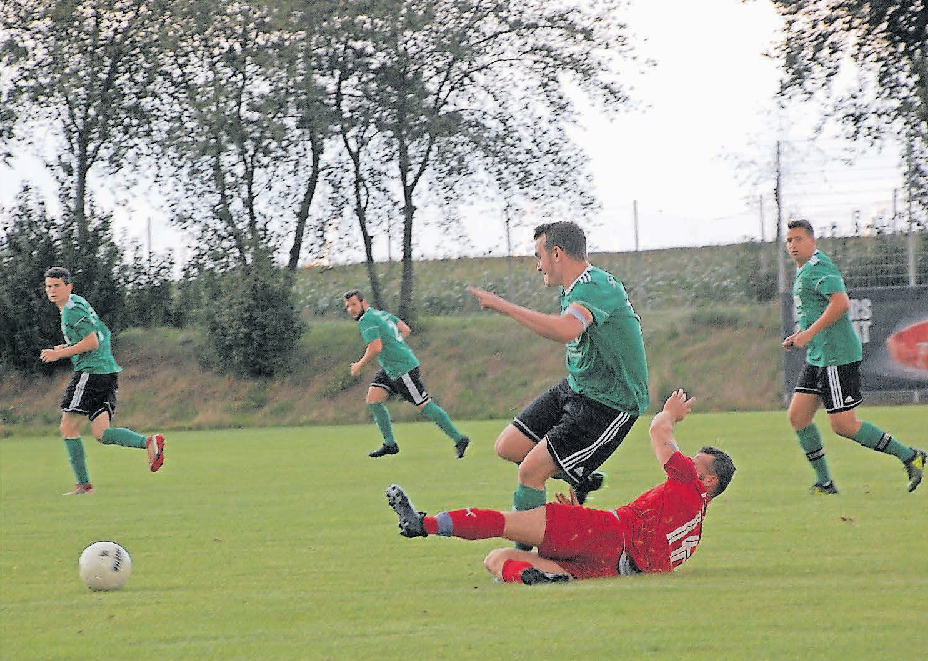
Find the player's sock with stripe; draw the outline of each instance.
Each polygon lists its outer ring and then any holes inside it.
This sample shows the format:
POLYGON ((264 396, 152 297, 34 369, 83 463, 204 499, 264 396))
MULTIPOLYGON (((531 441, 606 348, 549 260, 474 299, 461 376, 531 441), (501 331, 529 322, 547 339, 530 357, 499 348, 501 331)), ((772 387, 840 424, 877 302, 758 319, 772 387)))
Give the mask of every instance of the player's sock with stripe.
POLYGON ((865 447, 884 453, 892 455, 904 462, 910 461, 913 457, 913 449, 901 443, 890 435, 868 422, 864 421, 856 434, 854 435, 853 440, 865 447))
POLYGON ((146 437, 126 428, 117 428, 111 427, 106 429, 102 435, 101 442, 106 445, 114 444, 124 447, 137 448, 146 449, 146 437))
POLYGON ((69 461, 75 476, 76 483, 82 485, 91 483, 86 465, 84 448, 81 437, 76 438, 64 438, 64 442, 69 456, 69 461))
POLYGON ((423 518, 423 527, 428 534, 434 534, 470 540, 488 539, 502 537, 505 529, 505 517, 500 511, 472 508, 467 509, 441 512, 433 516, 427 516, 423 518))
POLYGON ((816 426, 813 424, 802 429, 795 431, 800 444, 816 474, 816 480, 817 484, 826 485, 831 482, 830 472, 827 463, 824 450, 819 432, 816 426))
POLYGON ((422 414, 428 418, 435 424, 448 436, 456 442, 460 440, 462 435, 456 427, 446 412, 438 405, 433 400, 429 400, 427 404, 421 409, 422 414))
POLYGON ((372 414, 377 425, 383 437, 385 445, 396 445, 393 435, 391 419, 389 411, 384 403, 380 402, 374 402, 367 405, 372 414))

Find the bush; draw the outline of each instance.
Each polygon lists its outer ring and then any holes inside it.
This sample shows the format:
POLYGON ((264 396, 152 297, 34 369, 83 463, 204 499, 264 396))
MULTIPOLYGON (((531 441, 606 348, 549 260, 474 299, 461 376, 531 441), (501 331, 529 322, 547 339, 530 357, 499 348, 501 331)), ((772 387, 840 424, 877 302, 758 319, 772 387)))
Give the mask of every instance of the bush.
POLYGON ((259 259, 252 263, 238 268, 216 279, 205 312, 208 338, 211 349, 211 362, 223 371, 246 377, 270 377, 287 370, 304 328, 292 299, 292 273, 277 268, 269 259, 259 259))

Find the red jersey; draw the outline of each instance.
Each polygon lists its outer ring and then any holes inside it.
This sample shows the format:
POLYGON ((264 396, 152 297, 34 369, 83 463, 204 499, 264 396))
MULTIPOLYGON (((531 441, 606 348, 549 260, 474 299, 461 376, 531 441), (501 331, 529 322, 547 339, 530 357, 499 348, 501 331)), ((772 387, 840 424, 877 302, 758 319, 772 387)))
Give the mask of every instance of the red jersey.
POLYGON ((691 556, 700 540, 702 531, 702 524, 708 502, 707 494, 703 485, 698 478, 693 460, 678 451, 674 453, 664 466, 668 480, 644 493, 631 503, 615 510, 620 519, 630 523, 631 536, 626 538, 626 549, 632 556, 639 569, 644 572, 670 572, 691 556))

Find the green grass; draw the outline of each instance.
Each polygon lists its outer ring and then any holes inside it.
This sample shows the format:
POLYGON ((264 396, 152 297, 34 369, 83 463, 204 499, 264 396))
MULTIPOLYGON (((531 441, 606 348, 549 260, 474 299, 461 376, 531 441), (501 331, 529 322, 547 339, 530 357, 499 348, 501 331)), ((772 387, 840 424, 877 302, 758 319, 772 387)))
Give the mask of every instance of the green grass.
MULTIPOLYGON (((164 470, 151 476, 143 452, 89 444, 88 457, 97 493, 89 497, 62 498, 72 481, 61 439, 13 437, 0 440, 0 594, 0 656, 4 661, 109 657, 125 659, 552 659, 920 659, 928 579, 926 564, 925 487, 909 495, 899 462, 822 431, 841 496, 815 499, 805 493, 814 478, 781 413, 695 414, 677 428, 681 447, 691 453, 707 442, 730 450, 739 468, 728 492, 710 506, 702 544, 690 561, 674 574, 534 587, 496 584, 481 566, 485 552, 506 542, 400 538, 382 491, 393 480, 407 488, 418 507, 431 512, 468 505, 508 509, 515 469, 494 456, 491 444, 504 421, 462 423, 474 441, 464 461, 453 460, 451 443, 427 422, 396 426, 402 454, 374 462, 365 454, 379 443, 374 425, 177 432, 169 435, 164 470), (89 593, 77 578, 77 558, 87 543, 113 538, 130 550, 134 572, 123 591, 89 593)), ((647 446, 645 418, 604 467, 610 478, 589 504, 602 507, 621 504, 663 478, 647 446)), ((925 407, 864 408, 860 415, 907 441, 924 433, 925 407)))

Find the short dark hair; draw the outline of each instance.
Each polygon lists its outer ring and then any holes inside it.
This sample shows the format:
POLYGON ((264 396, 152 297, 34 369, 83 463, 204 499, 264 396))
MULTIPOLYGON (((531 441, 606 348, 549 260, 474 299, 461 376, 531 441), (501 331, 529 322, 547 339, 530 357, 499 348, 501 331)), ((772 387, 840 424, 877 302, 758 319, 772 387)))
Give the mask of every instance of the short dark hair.
POLYGON ((793 229, 800 228, 804 230, 809 236, 815 238, 814 230, 811 224, 808 220, 802 219, 797 219, 788 221, 787 226, 788 229, 793 229))
POLYGON ((539 225, 535 228, 533 237, 536 241, 541 235, 545 236, 544 248, 550 252, 555 247, 559 247, 568 255, 576 259, 587 259, 587 246, 585 233, 577 224, 571 221, 558 221, 539 225))
POLYGON ((359 301, 365 300, 362 292, 358 289, 352 289, 345 292, 343 296, 344 300, 346 301, 353 297, 357 297, 359 301))
POLYGON ((46 270, 44 274, 45 279, 46 278, 62 279, 65 284, 71 284, 71 275, 68 269, 60 266, 55 266, 46 270))
POLYGON ((699 452, 713 456, 712 470, 712 474, 717 477, 717 484, 712 497, 720 495, 728 486, 736 470, 736 468, 731 457, 725 452, 712 446, 703 446, 699 452))

